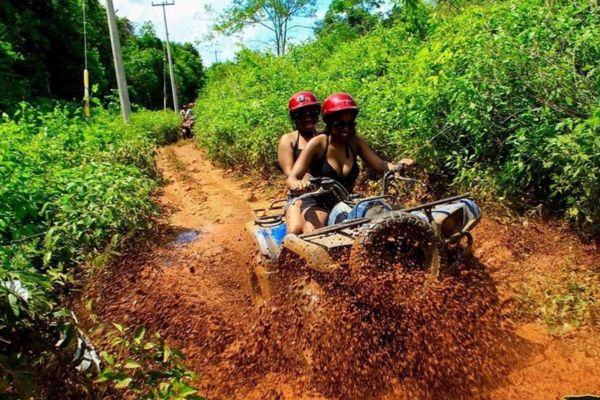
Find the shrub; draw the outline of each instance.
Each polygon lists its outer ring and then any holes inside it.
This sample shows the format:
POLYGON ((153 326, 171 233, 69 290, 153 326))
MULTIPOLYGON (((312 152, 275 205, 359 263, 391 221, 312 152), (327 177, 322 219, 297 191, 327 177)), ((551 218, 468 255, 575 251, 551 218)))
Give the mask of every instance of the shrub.
POLYGON ((21 391, 27 386, 23 377, 35 375, 34 370, 54 356, 50 350, 58 339, 56 319, 51 312, 58 307, 57 294, 72 282, 74 269, 79 264, 108 250, 117 252, 127 236, 148 227, 157 210, 149 196, 156 187, 155 146, 176 139, 180 121, 177 114, 142 112, 133 116, 130 124, 125 124, 116 116, 98 109, 89 123, 80 117, 73 106, 67 104, 37 108, 23 104, 13 119, 5 115, 0 126, 0 267, 0 350, 0 364, 14 366, 22 374, 12 373, 5 367, 0 374, 0 385, 21 391))
POLYGON ((409 24, 400 22, 388 27, 380 26, 364 36, 333 45, 331 38, 326 35, 279 58, 246 50, 238 54, 236 62, 217 65, 209 70, 207 84, 197 101, 198 141, 211 157, 227 164, 268 173, 274 172, 276 163, 275 146, 279 136, 291 129, 287 116, 286 103, 291 94, 302 89, 314 90, 321 99, 334 91, 350 92, 360 104, 359 129, 376 150, 390 159, 413 156, 426 171, 451 185, 474 189, 511 200, 518 206, 534 206, 542 203, 578 223, 593 227, 600 223, 600 131, 598 123, 600 83, 597 61, 600 54, 600 20, 598 5, 591 1, 553 2, 541 0, 511 0, 466 5, 459 12, 445 13, 431 4, 427 35, 414 34, 409 24))
POLYGON ((126 127, 139 131, 144 136, 154 139, 157 144, 161 145, 173 142, 177 140, 179 135, 181 121, 181 117, 171 111, 151 111, 143 110, 133 114, 130 119, 130 124, 126 127))
POLYGON ((95 382, 99 384, 112 384, 113 388, 122 391, 127 398, 133 396, 137 399, 150 400, 170 399, 185 400, 204 400, 204 397, 196 395, 197 389, 190 385, 190 380, 196 377, 192 371, 187 370, 182 363, 185 358, 181 351, 173 348, 166 344, 160 334, 156 333, 150 338, 146 338, 146 331, 142 326, 132 332, 127 328, 115 323, 115 329, 108 333, 111 349, 110 353, 105 351, 99 353, 105 362, 105 367, 101 372, 95 382))

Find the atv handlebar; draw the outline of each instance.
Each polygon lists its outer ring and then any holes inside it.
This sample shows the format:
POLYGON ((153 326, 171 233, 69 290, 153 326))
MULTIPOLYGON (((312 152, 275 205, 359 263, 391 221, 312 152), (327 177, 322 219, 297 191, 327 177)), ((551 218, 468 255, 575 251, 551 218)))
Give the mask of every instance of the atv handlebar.
POLYGON ((406 172, 407 166, 403 164, 399 164, 394 168, 385 172, 382 179, 382 195, 385 196, 388 194, 389 184, 393 181, 398 181, 409 182, 415 184, 419 184, 423 185, 423 182, 419 180, 400 175, 406 172))
POLYGON ((351 195, 345 187, 334 179, 325 177, 309 177, 309 183, 308 192, 302 191, 295 191, 291 190, 292 193, 302 193, 295 200, 300 200, 308 197, 317 196, 328 194, 332 194, 340 201, 349 199, 351 195))
MULTIPOLYGON (((296 200, 298 200, 308 197, 322 195, 330 193, 334 195, 339 201, 351 199, 352 195, 342 184, 331 178, 323 177, 310 177, 309 180, 308 192, 304 191, 292 191, 290 192, 299 194, 296 200)), ((388 194, 389 184, 393 181, 397 181, 408 182, 414 184, 419 184, 423 185, 423 182, 419 180, 400 175, 406 172, 407 167, 403 164, 398 164, 396 167, 385 172, 382 179, 382 196, 387 196, 388 194)))

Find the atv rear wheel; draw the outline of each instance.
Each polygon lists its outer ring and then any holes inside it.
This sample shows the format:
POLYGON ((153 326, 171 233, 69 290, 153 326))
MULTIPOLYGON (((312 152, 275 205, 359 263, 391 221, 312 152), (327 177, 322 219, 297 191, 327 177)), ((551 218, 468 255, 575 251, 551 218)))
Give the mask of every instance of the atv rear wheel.
POLYGON ((378 270, 401 268, 407 272, 416 271, 422 271, 433 277, 437 278, 445 264, 445 254, 442 242, 435 233, 432 227, 424 221, 412 214, 400 211, 394 211, 374 220, 364 226, 353 244, 350 258, 352 270, 368 268, 378 270))

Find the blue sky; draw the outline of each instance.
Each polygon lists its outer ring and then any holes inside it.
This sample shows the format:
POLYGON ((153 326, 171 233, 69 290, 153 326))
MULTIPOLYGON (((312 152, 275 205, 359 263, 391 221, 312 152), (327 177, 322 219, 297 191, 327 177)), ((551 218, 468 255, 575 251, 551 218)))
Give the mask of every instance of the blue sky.
MULTIPOLYGON (((271 38, 270 33, 266 28, 257 26, 250 27, 240 34, 230 37, 218 36, 212 42, 204 40, 206 34, 210 33, 211 18, 215 17, 206 13, 204 6, 208 5, 218 12, 224 9, 231 2, 219 0, 175 0, 175 5, 166 7, 170 39, 179 42, 190 42, 194 43, 202 56, 205 65, 210 65, 215 59, 214 51, 218 51, 217 56, 220 61, 232 59, 242 44, 248 47, 256 49, 266 48, 263 42, 271 38)), ((112 0, 118 16, 126 17, 139 26, 145 21, 152 21, 159 36, 164 39, 164 26, 161 7, 152 7, 152 0, 112 0)), ((303 19, 296 22, 311 27, 318 19, 322 19, 331 0, 317 0, 317 14, 315 19, 303 19)), ((311 29, 295 29, 292 33, 293 42, 305 40, 313 34, 311 29)))

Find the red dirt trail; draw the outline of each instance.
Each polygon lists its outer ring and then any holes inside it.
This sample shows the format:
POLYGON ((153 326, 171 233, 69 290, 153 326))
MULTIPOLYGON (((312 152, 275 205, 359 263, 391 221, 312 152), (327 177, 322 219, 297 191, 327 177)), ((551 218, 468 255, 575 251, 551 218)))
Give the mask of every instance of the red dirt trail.
POLYGON ((426 298, 394 286, 408 278, 401 276, 380 276, 363 288, 360 278, 345 285, 346 276, 339 277, 339 284, 327 288, 329 296, 322 306, 328 317, 311 325, 302 321, 297 309, 290 309, 276 299, 270 307, 259 312, 251 304, 245 269, 253 262, 255 247, 245 228, 252 210, 283 193, 279 188, 261 186, 247 178, 232 177, 209 163, 191 141, 161 148, 158 163, 167 181, 158 201, 167 211, 160 240, 150 240, 148 248, 140 249, 107 268, 91 289, 96 298, 93 312, 104 322, 118 322, 160 331, 167 340, 186 354, 188 366, 200 374, 200 394, 212 399, 312 399, 359 398, 388 399, 415 398, 558 399, 567 394, 600 394, 600 335, 588 327, 557 336, 549 336, 543 323, 514 321, 515 287, 538 278, 550 279, 567 268, 600 273, 600 253, 594 245, 585 245, 572 235, 539 222, 522 225, 486 217, 475 230, 475 259, 458 262, 458 276, 433 285, 426 298), (307 341, 312 341, 312 363, 309 368, 299 355, 307 341), (386 287, 386 293, 372 289, 386 287))

